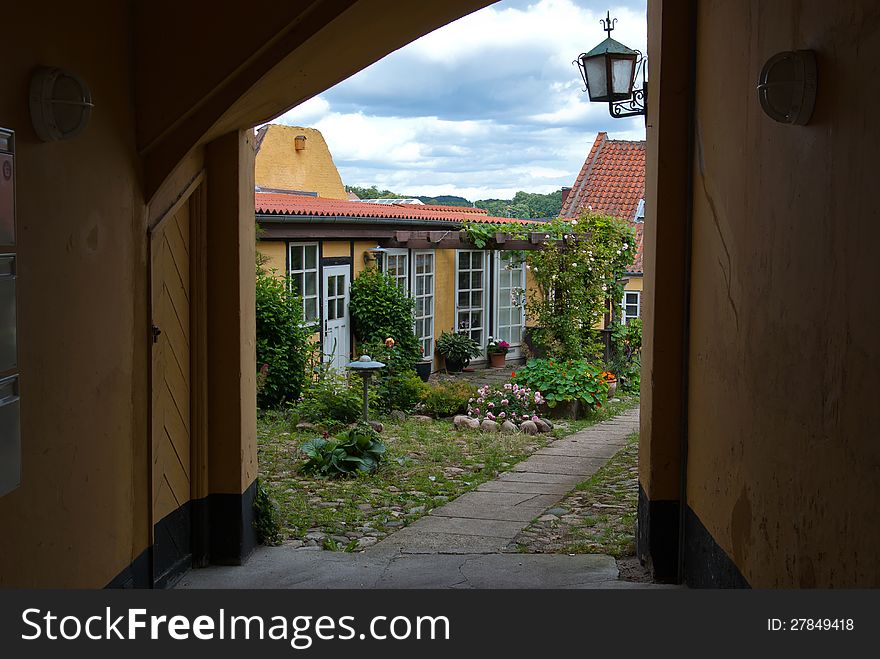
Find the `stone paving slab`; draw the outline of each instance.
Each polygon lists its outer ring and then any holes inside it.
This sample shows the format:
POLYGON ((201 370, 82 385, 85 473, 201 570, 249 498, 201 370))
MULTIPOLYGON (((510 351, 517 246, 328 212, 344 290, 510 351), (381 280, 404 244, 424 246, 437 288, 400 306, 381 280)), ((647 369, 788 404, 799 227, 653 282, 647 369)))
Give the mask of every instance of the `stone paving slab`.
MULTIPOLYGON (((513 537, 525 526, 526 521, 516 521, 466 518, 462 517, 448 517, 437 515, 429 515, 419 519, 407 528, 415 531, 480 536, 488 536, 500 538, 513 537)), ((394 538, 395 533, 385 539, 394 538)))
POLYGON ((548 474, 510 471, 500 475, 495 481, 524 483, 528 482, 533 483, 558 484, 574 487, 579 481, 576 475, 564 474, 548 474))
POLYGON ((559 494, 530 494, 477 491, 468 493, 441 508, 431 512, 432 516, 440 516, 473 519, 519 521, 529 522, 541 514, 547 507, 551 506, 559 500, 559 494), (523 501, 514 505, 506 505, 494 503, 496 495, 521 497, 523 501))
POLYGON ((477 491, 496 492, 504 492, 528 494, 555 494, 562 495, 567 494, 570 490, 572 486, 566 484, 562 484, 500 480, 494 480, 483 484, 477 488, 477 491))
POLYGON ((597 458, 593 459, 573 458, 566 456, 533 456, 527 460, 513 467, 514 471, 531 473, 572 475, 586 478, 604 465, 608 459, 597 458))

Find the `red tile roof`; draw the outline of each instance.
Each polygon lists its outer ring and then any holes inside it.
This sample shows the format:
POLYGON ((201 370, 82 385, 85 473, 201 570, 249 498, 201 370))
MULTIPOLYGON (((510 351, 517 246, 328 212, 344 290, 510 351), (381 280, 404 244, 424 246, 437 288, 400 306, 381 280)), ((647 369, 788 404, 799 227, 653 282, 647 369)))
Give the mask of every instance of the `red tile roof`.
POLYGON ((643 270, 643 223, 634 221, 639 202, 645 196, 645 141, 608 140, 606 132, 599 132, 562 208, 561 215, 568 218, 576 218, 586 211, 617 217, 630 223, 636 234, 634 260, 631 272, 640 274, 643 270))
POLYGON ((266 215, 293 216, 330 216, 387 219, 400 219, 404 225, 406 220, 426 220, 460 222, 507 223, 532 224, 532 220, 492 217, 487 215, 485 210, 471 207, 406 204, 373 204, 292 194, 256 192, 255 197, 256 213, 266 215))

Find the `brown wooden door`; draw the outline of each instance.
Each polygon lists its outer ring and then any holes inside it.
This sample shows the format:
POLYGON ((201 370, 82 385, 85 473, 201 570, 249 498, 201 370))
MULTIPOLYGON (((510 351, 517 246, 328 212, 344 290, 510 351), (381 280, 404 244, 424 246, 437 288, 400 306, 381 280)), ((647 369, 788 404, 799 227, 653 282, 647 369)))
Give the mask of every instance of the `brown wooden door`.
POLYGON ((191 412, 193 364, 191 345, 191 277, 190 262, 191 204, 183 203, 162 220, 151 232, 151 300, 153 333, 152 356, 152 521, 154 533, 154 583, 163 586, 169 575, 173 575, 188 567, 192 555, 191 534, 192 416, 191 412))

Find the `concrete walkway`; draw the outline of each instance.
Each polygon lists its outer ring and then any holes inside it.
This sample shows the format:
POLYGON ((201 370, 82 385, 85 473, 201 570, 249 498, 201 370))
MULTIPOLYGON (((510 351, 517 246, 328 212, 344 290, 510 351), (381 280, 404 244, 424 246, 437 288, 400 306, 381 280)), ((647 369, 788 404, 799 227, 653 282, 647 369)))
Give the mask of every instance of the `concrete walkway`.
POLYGON ((615 559, 602 555, 534 555, 503 552, 520 531, 558 501, 578 483, 589 477, 625 444, 626 437, 638 430, 639 412, 637 408, 611 420, 553 442, 496 479, 434 511, 360 554, 286 548, 259 548, 244 567, 217 566, 188 572, 176 588, 547 588, 654 588, 663 586, 619 581, 615 559))
POLYGON ((568 492, 603 466, 626 442, 626 438, 639 429, 639 409, 635 408, 615 418, 553 442, 496 479, 479 486, 477 490, 466 493, 386 538, 367 551, 375 553, 384 551, 403 554, 436 553, 491 553, 504 551, 517 535, 533 520, 560 501, 568 492))

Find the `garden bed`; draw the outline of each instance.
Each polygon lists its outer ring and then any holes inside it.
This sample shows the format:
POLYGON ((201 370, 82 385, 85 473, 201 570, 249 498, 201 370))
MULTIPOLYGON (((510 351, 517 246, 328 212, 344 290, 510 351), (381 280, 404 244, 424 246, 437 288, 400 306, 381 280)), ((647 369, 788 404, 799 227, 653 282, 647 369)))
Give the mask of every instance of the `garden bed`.
POLYGON ((290 416, 279 413, 263 413, 258 420, 259 470, 261 481, 280 506, 282 543, 293 546, 355 551, 364 549, 391 533, 411 523, 428 512, 508 470, 553 439, 564 436, 616 415, 638 403, 637 399, 629 398, 607 405, 580 421, 559 421, 551 433, 545 435, 507 434, 456 431, 449 420, 426 421, 382 419, 386 427, 382 435, 389 449, 378 473, 335 479, 325 479, 300 473, 298 469, 305 461, 299 447, 315 435, 315 431, 299 431, 293 428, 290 416))

